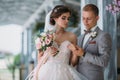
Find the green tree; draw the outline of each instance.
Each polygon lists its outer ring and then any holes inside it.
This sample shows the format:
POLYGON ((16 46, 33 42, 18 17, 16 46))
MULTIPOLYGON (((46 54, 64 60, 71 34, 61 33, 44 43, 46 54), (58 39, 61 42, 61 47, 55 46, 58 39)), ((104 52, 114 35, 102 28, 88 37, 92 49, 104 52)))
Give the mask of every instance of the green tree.
POLYGON ((20 54, 14 56, 13 57, 8 57, 8 61, 7 66, 9 70, 12 74, 12 76, 13 80, 15 80, 15 69, 18 68, 19 68, 20 64, 20 54), (12 58, 13 58, 13 61, 11 63, 10 60, 12 58))

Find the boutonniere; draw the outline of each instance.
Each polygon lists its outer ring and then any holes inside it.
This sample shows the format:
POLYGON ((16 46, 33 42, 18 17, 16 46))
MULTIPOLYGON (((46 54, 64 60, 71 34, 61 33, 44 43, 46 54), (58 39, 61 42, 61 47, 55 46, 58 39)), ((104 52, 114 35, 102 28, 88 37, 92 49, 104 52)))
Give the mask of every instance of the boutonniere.
POLYGON ((97 31, 96 33, 95 31, 91 33, 91 37, 94 38, 97 36, 97 31))

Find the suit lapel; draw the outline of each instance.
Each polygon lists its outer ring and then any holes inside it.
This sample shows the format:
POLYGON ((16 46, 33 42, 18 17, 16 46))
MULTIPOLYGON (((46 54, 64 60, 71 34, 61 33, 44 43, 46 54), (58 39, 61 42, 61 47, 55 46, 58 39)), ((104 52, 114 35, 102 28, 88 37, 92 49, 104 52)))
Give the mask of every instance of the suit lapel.
POLYGON ((81 48, 82 46, 83 48, 83 42, 85 35, 84 33, 82 36, 81 34, 81 38, 79 43, 81 48))
POLYGON ((89 43, 92 39, 90 36, 84 47, 82 48, 86 49, 89 43))
MULTIPOLYGON (((93 40, 93 39, 95 39, 90 36, 84 47, 83 46, 84 50, 85 50, 89 44, 89 42, 93 40)), ((98 27, 94 30, 98 33, 99 28, 98 27)), ((83 40, 82 43, 83 45, 83 40)), ((83 39, 84 39, 84 38, 83 37, 83 39)))

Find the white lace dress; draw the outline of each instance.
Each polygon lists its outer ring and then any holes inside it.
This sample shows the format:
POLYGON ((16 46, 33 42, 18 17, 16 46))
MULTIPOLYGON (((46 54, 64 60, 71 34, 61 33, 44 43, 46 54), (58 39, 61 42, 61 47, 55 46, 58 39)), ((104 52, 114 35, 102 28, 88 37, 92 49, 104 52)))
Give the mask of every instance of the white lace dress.
POLYGON ((41 67, 38 72, 38 80, 87 80, 83 75, 77 72, 75 68, 69 65, 70 52, 71 52, 67 47, 70 42, 68 41, 64 41, 59 47, 59 52, 56 56, 52 57, 52 56, 48 58, 47 62, 41 66, 41 67))

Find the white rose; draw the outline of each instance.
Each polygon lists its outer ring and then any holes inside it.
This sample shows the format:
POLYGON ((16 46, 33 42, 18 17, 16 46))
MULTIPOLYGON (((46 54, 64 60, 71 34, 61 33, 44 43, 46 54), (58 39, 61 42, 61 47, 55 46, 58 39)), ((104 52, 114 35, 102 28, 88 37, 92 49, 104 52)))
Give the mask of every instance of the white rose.
POLYGON ((95 38, 97 36, 97 32, 92 32, 91 35, 92 38, 95 38))

